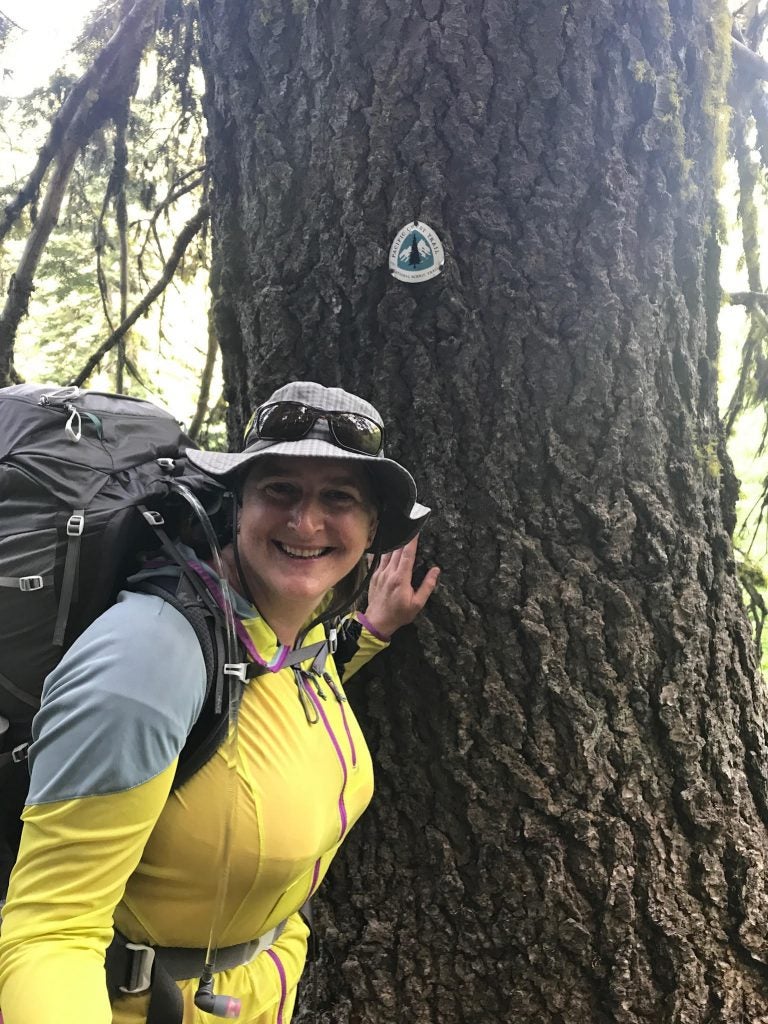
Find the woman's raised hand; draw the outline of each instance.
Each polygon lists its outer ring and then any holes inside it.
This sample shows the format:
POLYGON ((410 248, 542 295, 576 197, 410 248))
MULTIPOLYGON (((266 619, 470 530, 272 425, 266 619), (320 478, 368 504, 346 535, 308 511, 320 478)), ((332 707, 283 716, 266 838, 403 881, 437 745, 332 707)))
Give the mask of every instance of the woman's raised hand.
POLYGON ((365 612, 365 617, 378 633, 387 639, 400 627, 413 621, 421 611, 435 588, 441 571, 436 566, 429 569, 418 588, 413 588, 412 579, 418 543, 418 535, 406 545, 384 555, 379 566, 371 578, 368 591, 368 605, 365 612))

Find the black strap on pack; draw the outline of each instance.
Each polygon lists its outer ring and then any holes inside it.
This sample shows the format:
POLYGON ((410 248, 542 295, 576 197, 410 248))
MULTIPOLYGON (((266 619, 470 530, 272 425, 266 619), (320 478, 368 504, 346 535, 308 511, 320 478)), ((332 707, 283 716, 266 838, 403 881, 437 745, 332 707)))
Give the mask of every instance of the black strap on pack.
POLYGON ((135 591, 161 597, 180 612, 193 628, 205 661, 206 677, 206 690, 202 710, 191 730, 179 757, 173 788, 181 786, 210 759, 226 738, 228 726, 228 708, 225 704, 217 710, 215 698, 216 682, 226 659, 223 627, 217 614, 201 600, 186 576, 167 575, 157 577, 133 586, 135 591))
POLYGON ((160 966, 151 947, 129 942, 115 930, 115 935, 106 953, 105 966, 108 993, 111 1002, 126 994, 141 994, 150 991, 150 1000, 145 1024, 182 1024, 184 1011, 181 991, 169 973, 160 966))
MULTIPOLYGON (((132 590, 162 597, 185 617, 195 631, 204 657, 206 670, 206 692, 202 710, 191 730, 179 758, 173 789, 180 787, 204 765, 220 747, 227 735, 229 718, 226 702, 218 706, 216 695, 220 688, 217 684, 227 661, 223 618, 217 607, 208 600, 203 600, 197 587, 193 586, 187 574, 175 575, 161 575, 135 585, 132 590)), ((327 639, 289 652, 281 667, 292 667, 312 658, 326 663, 322 655, 328 644, 327 639)), ((267 666, 246 660, 245 650, 241 648, 239 653, 241 686, 271 670, 267 666)))
POLYGON ((343 623, 338 635, 337 648, 334 654, 334 661, 340 679, 343 679, 348 662, 353 658, 359 647, 359 640, 362 630, 362 624, 355 618, 350 618, 343 623))
MULTIPOLYGON (((124 995, 150 994, 146 1024, 183 1024, 183 999, 176 981, 198 977, 204 969, 207 951, 201 948, 161 947, 131 942, 115 929, 114 938, 107 951, 105 962, 108 992, 111 1002, 124 995)), ((283 921, 267 938, 221 948, 216 953, 216 971, 226 971, 250 962, 259 951, 274 942, 282 932, 287 922, 283 921)))

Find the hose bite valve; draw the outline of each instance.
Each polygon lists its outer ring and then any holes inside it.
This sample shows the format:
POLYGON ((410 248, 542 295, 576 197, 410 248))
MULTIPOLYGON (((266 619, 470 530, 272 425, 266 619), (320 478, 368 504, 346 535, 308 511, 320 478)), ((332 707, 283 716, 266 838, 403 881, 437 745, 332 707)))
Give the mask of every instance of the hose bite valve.
POLYGON ((241 1000, 225 994, 215 995, 213 991, 213 978, 206 970, 200 980, 194 999, 195 1006, 204 1012, 221 1018, 230 1019, 239 1018, 241 1011, 241 1000))

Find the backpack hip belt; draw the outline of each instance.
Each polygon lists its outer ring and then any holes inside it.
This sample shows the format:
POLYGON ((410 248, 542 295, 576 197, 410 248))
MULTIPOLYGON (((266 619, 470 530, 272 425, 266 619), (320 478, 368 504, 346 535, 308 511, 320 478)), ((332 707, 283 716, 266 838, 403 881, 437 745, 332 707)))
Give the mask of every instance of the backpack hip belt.
MULTIPOLYGON (((151 991, 158 981, 163 988, 171 981, 180 981, 200 977, 206 963, 207 950, 200 948, 155 946, 150 944, 132 942, 115 929, 113 940, 106 952, 105 968, 107 975, 107 986, 112 1000, 122 994, 137 995, 151 991)), ((215 962, 217 972, 227 971, 251 962, 275 943, 286 927, 286 919, 261 936, 248 942, 220 948, 216 952, 215 962)))
MULTIPOLYGON (((151 988, 154 973, 159 967, 175 981, 197 978, 202 972, 206 962, 207 950, 200 948, 155 946, 151 944, 133 943, 115 929, 115 936, 107 954, 107 968, 110 973, 117 970, 121 962, 125 965, 125 971, 120 971, 117 977, 123 976, 123 982, 114 986, 117 992, 125 994, 142 994, 151 988)), ((217 949, 215 961, 217 972, 225 971, 248 964, 259 954, 272 946, 282 933, 288 921, 284 920, 261 936, 248 942, 217 949)))
MULTIPOLYGON (((113 940, 106 952, 105 967, 108 993, 111 1002, 123 994, 136 995, 150 993, 150 1001, 146 1018, 147 1024, 183 1024, 183 1000, 176 981, 198 978, 205 967, 208 951, 200 948, 164 947, 131 942, 115 929, 113 940)), ((288 921, 284 920, 264 935, 249 942, 218 949, 215 960, 217 973, 250 963, 258 954, 270 948, 282 932, 288 921)))

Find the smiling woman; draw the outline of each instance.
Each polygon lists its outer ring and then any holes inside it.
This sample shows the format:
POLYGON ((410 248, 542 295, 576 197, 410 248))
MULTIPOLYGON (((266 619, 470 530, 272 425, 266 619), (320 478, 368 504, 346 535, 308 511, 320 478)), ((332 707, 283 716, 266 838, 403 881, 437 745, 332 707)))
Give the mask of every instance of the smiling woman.
MULTIPOLYGON (((180 547, 189 567, 214 595, 232 589, 236 630, 250 664, 235 665, 246 677, 226 743, 180 786, 172 788, 179 753, 206 700, 206 668, 190 623, 169 602, 154 594, 127 592, 79 638, 47 679, 30 755, 31 781, 20 853, 11 880, 0 940, 0 1001, 6 1024, 169 1024, 238 1015, 242 1024, 289 1024, 306 953, 308 931, 299 911, 320 884, 336 852, 373 795, 373 767, 363 734, 345 697, 344 685, 359 668, 386 647, 394 630, 414 619, 435 587, 439 570, 432 567, 416 590, 411 583, 418 534, 429 515, 407 470, 385 456, 382 418, 372 405, 340 389, 297 381, 279 390, 256 412, 241 453, 187 452, 189 460, 227 484, 235 495, 231 538, 222 552, 223 578, 191 548, 180 547), (367 612, 352 614, 361 576, 369 577, 367 612), (346 631, 343 657, 332 639, 341 619, 346 631), (217 953, 210 957, 214 921, 217 953), (144 969, 150 953, 156 968, 144 969)), ((176 567, 153 565, 143 573, 167 577, 176 567)))
POLYGON ((255 465, 247 476, 242 491, 242 507, 238 523, 239 574, 232 545, 223 553, 231 574, 231 584, 250 598, 283 643, 293 644, 302 625, 306 623, 323 596, 357 568, 373 540, 378 522, 378 514, 372 489, 363 469, 341 460, 302 457, 272 456, 255 465))
MULTIPOLYGON (((293 382, 278 390, 257 410, 246 429, 245 448, 240 454, 188 451, 190 462, 217 478, 230 480, 241 499, 238 528, 224 554, 236 590, 253 602, 252 582, 263 601, 254 600, 273 628, 291 642, 323 597, 339 590, 350 605, 371 573, 362 572, 361 555, 370 549, 375 570, 382 555, 413 541, 429 516, 429 509, 416 501, 416 483, 405 468, 384 456, 384 426, 378 411, 369 403, 344 391, 308 382, 293 382), (245 569, 241 555, 241 536, 256 550, 245 569), (342 580, 351 583, 356 577, 358 586, 341 587, 342 580), (280 599, 276 585, 287 590, 280 599)), ((392 593, 384 600, 380 577, 372 588, 366 620, 380 635, 388 638, 401 623, 391 613, 392 593)), ((436 585, 437 569, 427 575, 418 593, 421 604, 406 621, 411 621, 436 585)), ((388 559, 381 575, 406 569, 388 559)), ((349 609, 332 602, 333 615, 349 609)))

